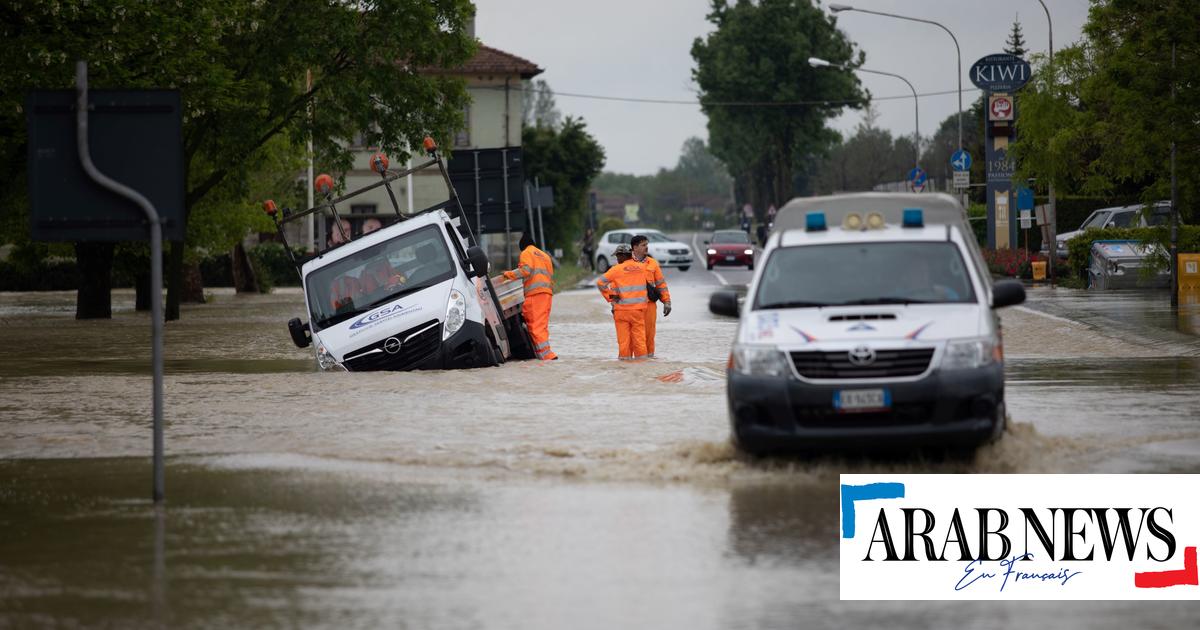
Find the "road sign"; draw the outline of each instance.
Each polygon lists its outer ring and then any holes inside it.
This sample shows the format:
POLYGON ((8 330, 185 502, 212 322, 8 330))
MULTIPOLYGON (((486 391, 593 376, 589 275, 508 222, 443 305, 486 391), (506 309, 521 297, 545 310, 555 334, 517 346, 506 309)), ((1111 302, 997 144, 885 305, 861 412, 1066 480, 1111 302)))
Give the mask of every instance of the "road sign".
POLYGON ((970 153, 964 149, 959 148, 951 157, 950 163, 954 171, 969 171, 973 162, 970 153))
POLYGON ((1034 195, 1032 189, 1025 187, 1019 187, 1016 191, 1016 205, 1018 209, 1024 210, 1033 209, 1034 207, 1034 195))
POLYGON ((1032 225, 1032 212, 1028 209, 1021 209, 1019 214, 1020 228, 1023 229, 1029 229, 1032 225))
POLYGON ((1030 64, 1021 58, 1010 54, 1001 53, 986 56, 976 61, 969 71, 970 80, 976 87, 989 92, 1013 92, 1026 84, 1031 77, 1031 71, 1030 64))
POLYGON ((970 184, 970 172, 966 170, 961 171, 957 170, 953 172, 953 184, 955 188, 968 188, 970 184))
POLYGON ((1012 97, 1005 95, 993 95, 989 97, 989 120, 995 122, 1010 122, 1014 120, 1014 114, 1015 110, 1012 97))
POLYGON ((925 171, 919 167, 915 167, 909 171, 907 179, 915 192, 920 192, 924 187, 927 181, 927 175, 925 171))

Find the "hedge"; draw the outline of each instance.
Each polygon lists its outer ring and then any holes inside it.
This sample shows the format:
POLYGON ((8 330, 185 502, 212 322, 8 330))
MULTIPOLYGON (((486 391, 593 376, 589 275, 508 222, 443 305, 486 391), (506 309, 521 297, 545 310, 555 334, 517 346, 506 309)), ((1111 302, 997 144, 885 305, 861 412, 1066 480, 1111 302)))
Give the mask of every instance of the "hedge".
MULTIPOLYGON (((1147 273, 1153 273, 1169 266, 1165 253, 1169 252, 1170 230, 1167 225, 1143 228, 1090 228, 1082 234, 1068 241, 1068 267, 1074 277, 1085 277, 1092 243, 1097 240, 1131 240, 1159 245, 1162 249, 1151 254, 1147 273)), ((1200 226, 1190 226, 1178 225, 1177 248, 1178 253, 1200 253, 1200 226)))

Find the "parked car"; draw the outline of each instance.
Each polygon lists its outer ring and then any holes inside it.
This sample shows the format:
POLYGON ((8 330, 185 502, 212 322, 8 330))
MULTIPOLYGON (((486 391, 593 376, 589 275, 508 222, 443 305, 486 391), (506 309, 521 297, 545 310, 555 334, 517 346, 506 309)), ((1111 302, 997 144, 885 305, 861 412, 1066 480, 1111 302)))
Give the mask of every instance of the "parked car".
POLYGON ((1147 259, 1153 256, 1166 261, 1169 257, 1161 246, 1145 244, 1130 240, 1097 240, 1092 243, 1087 271, 1089 288, 1100 290, 1128 288, 1160 288, 1170 286, 1171 277, 1169 268, 1163 268, 1154 273, 1144 273, 1143 268, 1147 266, 1147 259))
POLYGON ((722 230, 713 233, 709 240, 704 241, 706 248, 706 266, 710 271, 716 265, 745 266, 750 270, 754 270, 754 250, 748 234, 740 230, 722 230))
MULTIPOLYGON (((1165 225, 1170 222, 1170 202, 1161 200, 1155 204, 1149 213, 1142 213, 1143 205, 1139 204, 1130 206, 1106 208, 1093 211, 1083 222, 1077 230, 1066 232, 1056 235, 1056 248, 1059 259, 1066 260, 1069 254, 1068 241, 1091 228, 1122 227, 1143 227, 1165 225)), ((1043 255, 1048 255, 1048 243, 1043 243, 1041 250, 1043 255)))
POLYGON ((675 267, 687 272, 693 261, 692 251, 688 245, 670 238, 657 229, 622 229, 605 232, 597 242, 595 257, 596 270, 602 274, 615 262, 614 251, 618 244, 629 244, 633 236, 640 234, 646 236, 649 241, 648 254, 656 260, 662 268, 675 267))

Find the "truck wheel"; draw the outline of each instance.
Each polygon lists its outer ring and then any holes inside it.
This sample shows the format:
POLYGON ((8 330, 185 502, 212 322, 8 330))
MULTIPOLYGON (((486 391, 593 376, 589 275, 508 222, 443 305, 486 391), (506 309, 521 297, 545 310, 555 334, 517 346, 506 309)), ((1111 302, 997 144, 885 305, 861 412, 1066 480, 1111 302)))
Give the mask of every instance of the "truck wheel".
POLYGON ((602 274, 608 271, 610 265, 605 256, 600 256, 597 260, 597 271, 602 274))
POLYGON ((491 330, 487 329, 486 335, 491 352, 491 359, 488 364, 488 367, 495 367, 501 365, 506 361, 498 345, 494 339, 491 330))
POLYGON ((520 360, 533 359, 535 356, 533 348, 533 344, 526 327, 523 319, 519 314, 509 318, 507 328, 511 353, 511 358, 520 360))

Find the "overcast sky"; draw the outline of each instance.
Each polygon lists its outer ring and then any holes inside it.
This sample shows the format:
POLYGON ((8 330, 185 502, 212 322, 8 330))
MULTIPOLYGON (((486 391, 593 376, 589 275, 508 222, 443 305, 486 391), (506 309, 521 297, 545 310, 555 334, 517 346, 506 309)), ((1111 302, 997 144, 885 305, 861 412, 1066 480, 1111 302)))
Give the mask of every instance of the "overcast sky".
MULTIPOLYGON (((607 153, 606 171, 647 174, 676 165, 682 143, 691 135, 707 139, 706 119, 697 105, 631 103, 572 97, 567 93, 670 100, 696 100, 690 51, 693 40, 712 31, 705 18, 710 2, 701 0, 477 0, 476 35, 483 43, 527 58, 546 70, 541 76, 555 92, 558 109, 565 115, 581 116, 607 153)), ((845 5, 939 21, 954 33, 962 47, 963 103, 966 108, 978 95, 966 74, 972 63, 986 54, 1002 52, 1014 19, 1019 18, 1029 52, 1046 52, 1048 45, 1046 16, 1037 0, 841 0, 845 5)), ((921 93, 956 90, 956 58, 952 39, 936 26, 861 13, 838 13, 837 26, 866 54, 865 68, 901 74, 921 93)), ((1087 15, 1089 0, 1045 0, 1054 22, 1054 44, 1057 49, 1079 40, 1087 15)), ((909 98, 876 102, 880 126, 898 134, 912 135, 914 128, 913 100, 909 98)), ((927 138, 941 120, 957 111, 957 94, 920 98, 920 130, 927 138)), ((889 77, 859 74, 864 85, 875 97, 912 94, 902 81, 889 77)), ((832 121, 830 125, 848 135, 861 120, 861 113, 853 110, 832 121)))

